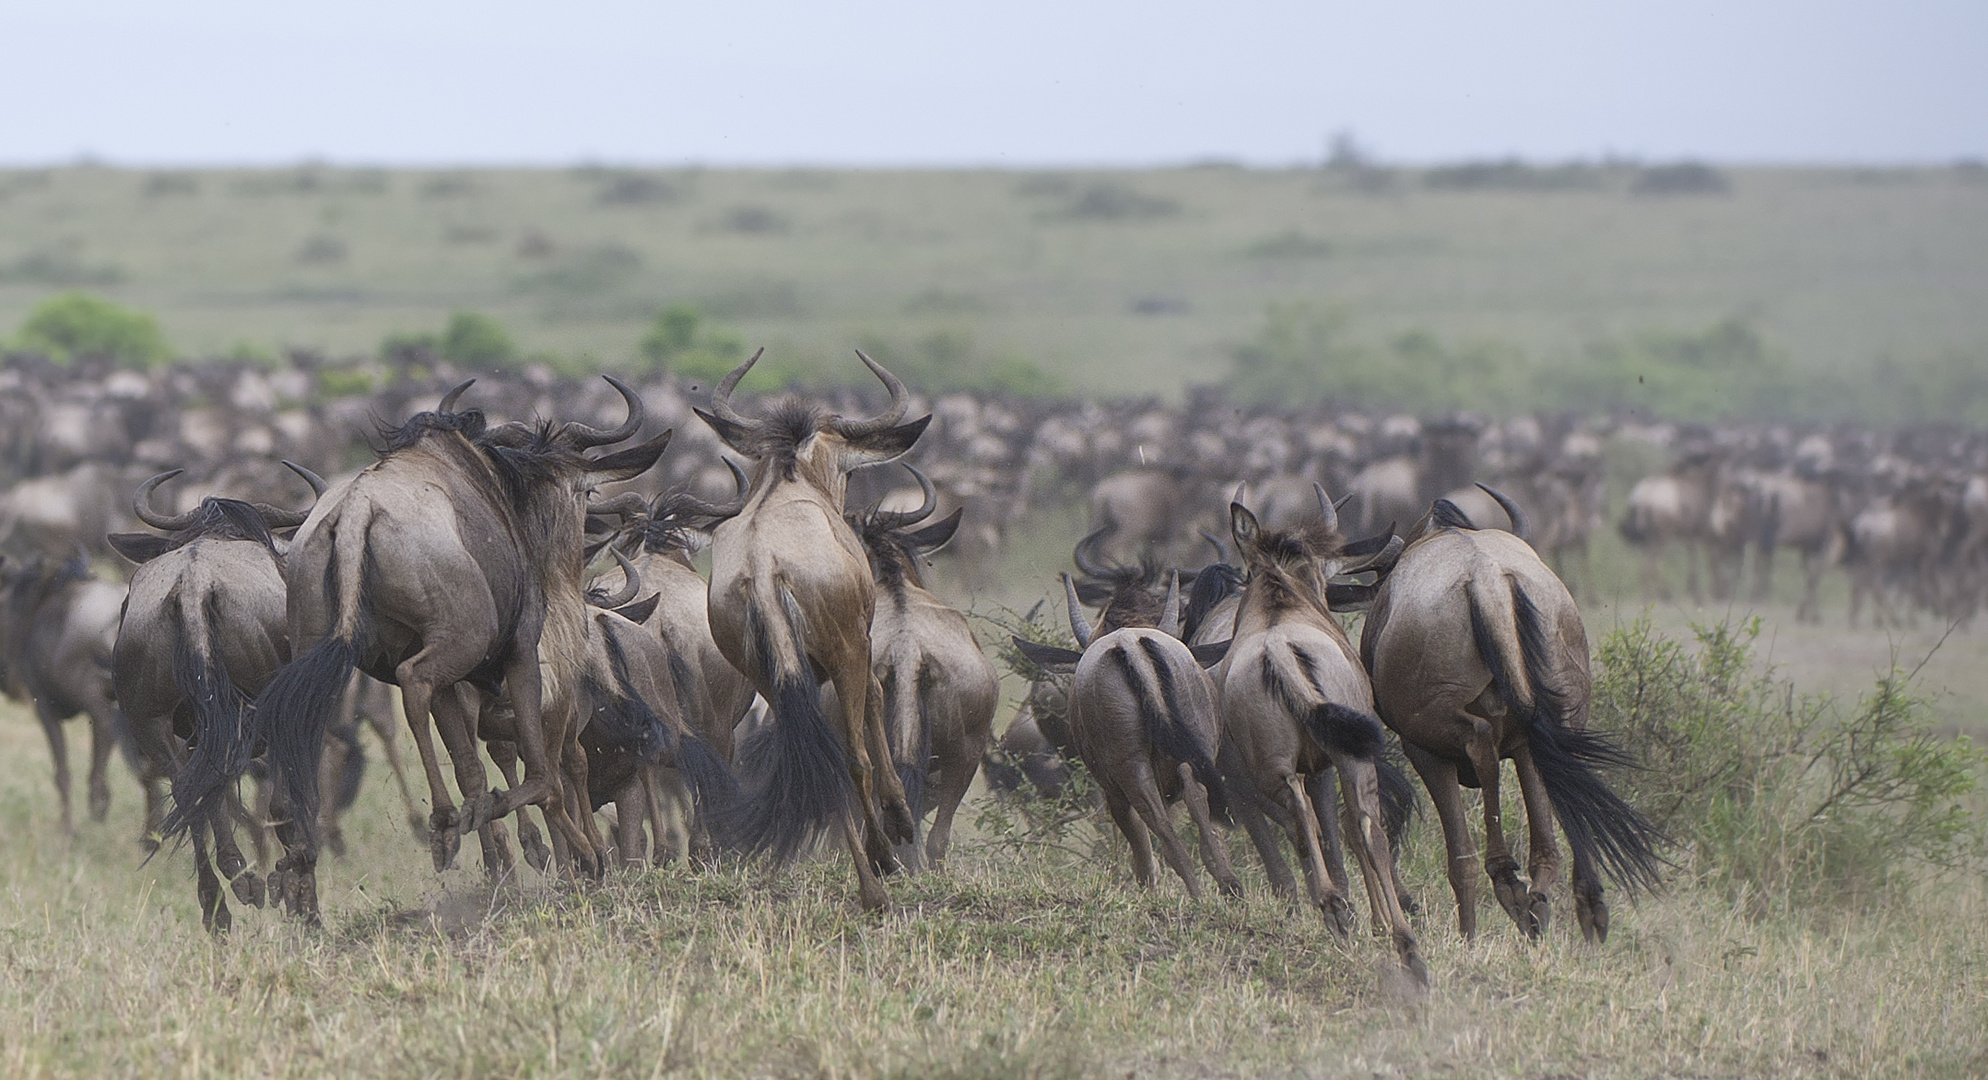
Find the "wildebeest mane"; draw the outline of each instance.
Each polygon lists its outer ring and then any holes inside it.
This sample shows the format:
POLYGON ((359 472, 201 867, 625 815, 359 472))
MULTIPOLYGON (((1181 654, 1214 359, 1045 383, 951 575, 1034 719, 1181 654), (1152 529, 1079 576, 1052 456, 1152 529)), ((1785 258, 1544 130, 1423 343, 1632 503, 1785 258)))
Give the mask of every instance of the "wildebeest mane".
POLYGON ((783 478, 792 479, 800 445, 817 432, 824 414, 820 407, 801 398, 787 397, 772 403, 756 431, 758 456, 771 462, 783 478))
POLYGON ((433 432, 454 432, 474 442, 483 436, 487 428, 487 419, 482 410, 472 408, 456 412, 427 411, 416 414, 400 425, 392 425, 381 419, 374 420, 378 441, 373 444, 374 453, 382 457, 414 445, 433 432))
POLYGON ((167 541, 161 551, 173 551, 201 539, 256 542, 275 554, 275 541, 267 522, 253 506, 245 501, 217 496, 211 496, 203 499, 191 524, 162 538, 167 541))

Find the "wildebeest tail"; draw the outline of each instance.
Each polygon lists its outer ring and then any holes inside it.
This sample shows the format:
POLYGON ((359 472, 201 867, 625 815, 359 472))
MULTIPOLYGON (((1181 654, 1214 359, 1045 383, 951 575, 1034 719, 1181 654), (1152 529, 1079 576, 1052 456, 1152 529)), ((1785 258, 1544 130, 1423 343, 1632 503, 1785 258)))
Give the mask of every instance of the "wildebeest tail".
MULTIPOLYGON (((728 810, 737 799, 738 787, 729 767, 711 745, 693 730, 681 730, 667 721, 637 692, 630 674, 626 653, 611 626, 603 620, 603 639, 615 688, 596 690, 598 706, 591 723, 606 724, 602 732, 614 745, 634 750, 644 762, 664 761, 688 777, 699 804, 708 814, 728 810)), ((673 649, 668 654, 680 710, 687 695, 679 681, 689 679, 692 675, 673 649)))
POLYGON ((602 686, 592 677, 586 680, 595 709, 587 724, 596 730, 595 738, 605 745, 634 752, 643 762, 653 762, 669 747, 672 734, 665 722, 635 689, 629 673, 626 653, 611 626, 602 626, 602 638, 613 686, 602 686))
POLYGON ((1331 753, 1373 763, 1376 769, 1383 826, 1391 845, 1398 845, 1405 835, 1415 810, 1414 788, 1399 766, 1388 756, 1383 726, 1376 716, 1337 703, 1325 702, 1302 713, 1303 722, 1314 739, 1331 753))
POLYGON ((335 811, 342 812, 354 806, 363 785, 366 758, 355 717, 354 723, 337 727, 329 734, 341 743, 344 749, 341 768, 335 780, 337 785, 332 795, 332 805, 335 811))
POLYGON ((1110 652, 1125 682, 1134 694, 1148 740, 1157 750, 1177 761, 1187 763, 1207 792, 1212 814, 1225 816, 1228 811, 1227 793, 1210 748, 1204 745, 1198 733, 1180 722, 1184 712, 1180 693, 1161 643, 1157 638, 1143 636, 1137 639, 1152 674, 1152 686, 1139 672, 1127 646, 1116 647, 1110 652))
POLYGON ((1376 761, 1377 778, 1383 827, 1392 850, 1398 853, 1415 816, 1418 806, 1414 785, 1392 755, 1383 753, 1376 761))
POLYGON ((845 747, 825 714, 817 681, 807 657, 802 613, 792 595, 781 587, 778 594, 780 626, 771 625, 758 597, 750 598, 746 606, 747 641, 761 670, 771 672, 770 720, 747 739, 738 752, 743 792, 732 813, 715 816, 716 833, 744 851, 769 853, 782 862, 789 861, 841 820, 855 795, 845 747), (779 645, 786 644, 792 655, 783 662, 779 645), (787 634, 787 642, 776 641, 774 634, 787 634))
POLYGON ((192 713, 193 735, 189 756, 172 779, 173 808, 161 827, 164 836, 178 835, 203 820, 223 803, 228 786, 245 770, 252 750, 248 699, 232 681, 216 645, 218 620, 212 595, 202 598, 180 597, 175 604, 180 616, 172 672, 177 689, 192 713))
POLYGON ((1662 861, 1656 849, 1667 840, 1658 828, 1611 789, 1598 770, 1611 767, 1635 767, 1636 763, 1615 741, 1604 734, 1571 728, 1566 692, 1556 684, 1550 650, 1555 647, 1539 609, 1516 581, 1509 581, 1512 627, 1502 639, 1474 590, 1470 602, 1472 630, 1480 656, 1491 673, 1497 693, 1525 725, 1531 755, 1560 824, 1577 856, 1593 859, 1614 883, 1629 891, 1653 890, 1659 885, 1662 861), (1517 669, 1509 660, 1514 645, 1521 661, 1517 669))

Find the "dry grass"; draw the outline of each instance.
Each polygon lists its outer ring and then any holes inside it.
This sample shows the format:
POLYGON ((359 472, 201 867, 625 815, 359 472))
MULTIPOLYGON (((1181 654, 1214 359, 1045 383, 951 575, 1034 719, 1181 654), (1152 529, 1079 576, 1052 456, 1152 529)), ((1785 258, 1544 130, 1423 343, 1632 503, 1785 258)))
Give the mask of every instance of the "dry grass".
POLYGON ((1247 902, 1190 904, 1172 881, 1150 894, 1131 888, 1121 853, 1099 844, 1101 858, 1007 846, 969 828, 950 870, 894 885, 897 909, 880 919, 859 915, 839 860, 779 875, 736 867, 701 874, 676 866, 581 888, 530 882, 492 891, 466 866, 437 879, 380 783, 370 785, 351 833, 356 856, 326 868, 328 928, 308 933, 264 911, 241 914, 232 938, 216 945, 200 931, 184 854, 141 863, 133 846, 136 793, 122 776, 112 820, 65 842, 51 818, 40 733, 11 707, 0 718, 0 806, 15 825, 0 842, 0 1072, 10 1076, 98 1076, 1139 1075, 1802 1076, 1979 1075, 1988 1065, 1988 950, 1977 931, 1988 911, 1980 879, 1930 882, 1869 909, 1754 920, 1683 881, 1664 897, 1619 907, 1613 940, 1599 951, 1580 945, 1565 911, 1543 945, 1527 946, 1494 908, 1478 942, 1456 938, 1434 838, 1423 821, 1407 865, 1436 988, 1424 997, 1397 986, 1381 942, 1332 943, 1316 919, 1252 892, 1247 902))

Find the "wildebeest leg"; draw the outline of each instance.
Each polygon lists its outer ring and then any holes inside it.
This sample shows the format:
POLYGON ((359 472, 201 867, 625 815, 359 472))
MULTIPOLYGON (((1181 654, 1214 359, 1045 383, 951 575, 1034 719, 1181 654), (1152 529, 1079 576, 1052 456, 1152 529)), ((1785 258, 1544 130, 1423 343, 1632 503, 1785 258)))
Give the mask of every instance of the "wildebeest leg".
POLYGON ((1444 833, 1448 877, 1457 903, 1459 932, 1466 937, 1474 937, 1476 932, 1476 846, 1465 817, 1457 768, 1404 740, 1403 747, 1406 757, 1424 782, 1444 833))
POLYGON ((1666 545, 1660 540, 1650 542, 1646 549, 1641 578, 1642 590, 1645 596, 1654 596, 1661 600, 1668 600, 1670 596, 1668 588, 1661 572, 1661 564, 1666 545))
POLYGON ((1821 578, 1820 566, 1822 561, 1814 550, 1803 548, 1800 553, 1800 563, 1804 581, 1804 591, 1797 609, 1796 618, 1798 623, 1815 622, 1819 621, 1817 609, 1817 594, 1821 578))
MULTIPOLYGON (((1298 896, 1296 884, 1287 860, 1283 857, 1280 838, 1265 814, 1261 796, 1253 783, 1230 784, 1230 814, 1247 832, 1263 863, 1274 893, 1283 898, 1295 902, 1298 896)), ((1243 776, 1240 771, 1223 768, 1224 776, 1243 776)))
POLYGON ((1527 899, 1534 919, 1543 933, 1550 920, 1552 894, 1560 879, 1560 855, 1554 835, 1555 816, 1542 778, 1528 748, 1521 745, 1514 754, 1513 759, 1527 816, 1529 853, 1528 875, 1532 881, 1527 899))
POLYGON ((657 767, 650 781, 655 806, 653 811, 655 856, 657 863, 668 863, 680 857, 690 858, 695 843, 708 843, 708 837, 693 838, 694 800, 683 774, 674 768, 657 767))
POLYGON ((1687 541, 1684 545, 1687 573, 1686 591, 1689 598, 1694 601, 1703 600, 1703 592, 1700 575, 1700 566, 1701 558, 1709 564, 1712 558, 1710 550, 1705 544, 1687 541))
POLYGON ((1604 897, 1602 885, 1591 857, 1577 849, 1572 855, 1572 883, 1577 921, 1581 927, 1585 940, 1592 944, 1604 944, 1608 936, 1610 916, 1604 897))
POLYGON ((517 640, 506 668, 505 693, 510 701, 516 727, 516 744, 524 769, 522 781, 495 800, 489 815, 494 818, 508 816, 526 805, 539 805, 550 831, 564 839, 576 861, 577 870, 589 878, 599 878, 600 864, 586 837, 568 813, 557 762, 552 755, 553 747, 564 748, 565 730, 559 730, 560 743, 547 743, 548 733, 541 706, 542 683, 535 635, 532 641, 517 640))
POLYGON ((65 734, 62 727, 62 719, 51 716, 45 706, 37 701, 37 712, 49 743, 59 802, 61 825, 65 834, 74 834, 71 804, 70 774, 65 734))
MULTIPOLYGON (((566 787, 566 801, 572 819, 592 851, 597 876, 606 870, 606 842, 598 830, 592 803, 588 776, 589 768, 585 751, 578 741, 577 724, 566 724, 562 722, 560 768, 566 787)), ((617 814, 622 809, 617 800, 617 814)), ((635 818, 640 822, 640 813, 635 818)))
POLYGON ((1340 819, 1337 774, 1329 767, 1307 778, 1306 792, 1314 812, 1325 870, 1334 888, 1343 896, 1350 896, 1350 878, 1346 870, 1340 819))
MULTIPOLYGON (((887 741, 879 742, 882 732, 881 689, 865 662, 860 669, 846 663, 832 675, 839 709, 839 734, 843 739, 856 798, 856 811, 861 814, 863 850, 856 856, 876 872, 892 873, 900 868, 892 847, 895 842, 909 842, 915 835, 901 785, 891 764, 887 741), (883 819, 878 800, 893 788, 896 792, 896 803, 901 821, 891 824, 904 826, 896 837, 883 819), (883 749, 880 758, 872 752, 880 744, 883 749), (874 713, 874 732, 869 718, 874 713), (872 766, 881 761, 882 768, 872 766)), ((866 886, 862 900, 867 911, 883 904, 882 889, 879 883, 877 904, 872 905, 866 886)))
MULTIPOLYGON (((542 874, 549 871, 555 853, 546 845, 544 835, 522 808, 517 815, 517 827, 519 842, 529 863, 542 874)), ((486 744, 491 758, 508 788, 515 787, 518 782, 517 770, 518 758, 515 743, 508 740, 492 740, 486 744)))
MULTIPOLYGON (((863 699, 865 727, 870 762, 877 764, 872 776, 880 818, 878 823, 889 843, 914 843, 917 838, 917 824, 912 818, 902 783, 894 767, 883 709, 884 701, 880 683, 866 660, 861 670, 866 676, 863 699)), ((841 694, 841 684, 838 680, 837 691, 841 694)))
POLYGON ((845 843, 850 853, 858 880, 860 905, 864 911, 876 911, 887 905, 888 895, 873 865, 875 853, 865 835, 866 831, 858 810, 852 807, 845 811, 842 817, 845 843))
POLYGON ((1109 813, 1130 845, 1133 874, 1136 882, 1143 887, 1151 887, 1154 883, 1156 869, 1149 831, 1132 809, 1125 795, 1114 785, 1105 785, 1104 795, 1109 813))
POLYGON ((1327 873, 1320 845, 1319 816, 1304 788, 1304 779, 1294 772, 1284 771, 1282 776, 1274 778, 1274 787, 1263 793, 1278 800, 1287 814, 1287 829, 1304 871, 1310 901, 1319 911, 1330 931, 1341 940, 1349 937, 1354 927, 1353 912, 1344 895, 1327 873))
POLYGON ((1219 890, 1227 897, 1241 897, 1242 886, 1234 871, 1225 839, 1216 830, 1213 824, 1207 791, 1195 776, 1190 765, 1183 763, 1178 767, 1182 785, 1182 798, 1187 804, 1191 820, 1196 824, 1202 862, 1217 882, 1219 890))
MULTIPOLYGON (((984 729, 976 733, 957 729, 962 725, 934 725, 944 729, 933 733, 934 757, 939 773, 937 784, 933 786, 934 821, 925 846, 927 862, 934 867, 942 865, 949 847, 951 830, 957 810, 979 769, 991 732, 984 729)), ((937 693, 934 688, 920 687, 920 694, 937 693)), ((938 715, 939 709, 927 709, 928 715, 938 715)))
POLYGON ((431 858, 438 874, 452 865, 460 844, 460 834, 454 803, 446 784, 430 730, 434 688, 417 676, 415 666, 418 656, 400 665, 396 678, 402 688, 404 710, 410 731, 423 764, 431 794, 430 833, 431 858))
POLYGON ((427 827, 407 779, 392 714, 391 699, 384 684, 378 683, 355 671, 354 682, 347 690, 360 704, 360 713, 379 739, 383 753, 401 796, 409 824, 419 840, 427 840, 427 827))
MULTIPOLYGON (((345 730, 340 726, 335 726, 327 733, 319 765, 319 791, 336 793, 353 748, 345 730)), ((335 794, 322 799, 319 810, 318 830, 324 846, 337 859, 345 855, 345 844, 338 822, 339 810, 335 794)))
POLYGON ((1131 806, 1157 841, 1161 856, 1180 878, 1192 899, 1199 901, 1203 896, 1196 869, 1190 860, 1186 847, 1173 828, 1163 799, 1149 766, 1142 762, 1133 765, 1134 774, 1128 795, 1131 806))
POLYGON ((644 794, 638 770, 615 795, 616 821, 616 845, 619 861, 623 867, 638 867, 644 863, 648 854, 644 827, 647 817, 644 794))
POLYGON ((1383 827, 1377 768, 1372 762, 1340 757, 1335 763, 1340 771, 1346 811, 1350 821, 1349 842, 1362 871, 1376 933, 1385 928, 1403 966, 1424 986, 1428 982, 1427 970, 1397 893, 1394 866, 1396 860, 1383 827))
POLYGON ((1472 731, 1464 745, 1480 784, 1485 824, 1484 868, 1492 882, 1496 899, 1528 938, 1537 938, 1544 928, 1530 904, 1526 887, 1517 874, 1517 861, 1510 851, 1504 835, 1500 794, 1500 759, 1492 724, 1484 718, 1469 715, 1472 731))
MULTIPOLYGON (((234 826, 237 819, 246 817, 237 792, 230 790, 223 802, 210 816, 209 824, 215 844, 214 862, 221 875, 228 880, 238 899, 245 904, 260 908, 265 904, 265 888, 260 876, 249 869, 235 837, 234 826)), ((260 822, 250 825, 259 834, 260 822)))
POLYGON ((117 732, 111 706, 106 702, 93 703, 87 714, 90 720, 92 738, 90 767, 88 777, 88 800, 90 817, 93 822, 101 822, 106 819, 112 795, 107 781, 108 763, 116 746, 117 732))
MULTIPOLYGON (((473 815, 469 806, 477 799, 490 802, 487 773, 484 769, 473 728, 476 711, 480 706, 478 691, 463 682, 442 689, 431 698, 430 706, 436 727, 451 758, 459 791, 465 793, 465 804, 456 829, 465 828, 473 815)), ((486 873, 494 879, 514 868, 515 860, 506 837, 495 828, 500 822, 486 820, 477 825, 480 852, 486 873)), ((454 841, 459 844, 459 830, 454 841)))
POLYGON ((189 830, 193 839, 197 892, 204 928, 215 935, 226 933, 231 927, 231 915, 227 907, 219 879, 210 863, 204 823, 197 823, 189 830))

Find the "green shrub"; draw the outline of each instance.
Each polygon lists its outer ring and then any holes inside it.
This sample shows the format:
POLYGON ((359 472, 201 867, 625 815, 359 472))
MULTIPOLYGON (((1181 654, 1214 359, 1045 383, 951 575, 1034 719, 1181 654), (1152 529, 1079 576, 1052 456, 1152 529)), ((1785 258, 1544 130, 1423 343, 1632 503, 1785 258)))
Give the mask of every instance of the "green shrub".
POLYGON ((19 347, 44 353, 61 364, 76 358, 110 358, 123 365, 143 368, 165 363, 172 353, 152 315, 89 294, 73 292, 52 297, 37 306, 24 324, 18 340, 19 347))
POLYGON ((1965 738, 1950 739, 1935 732, 1925 700, 1912 691, 1910 674, 1894 669, 1854 704, 1798 692, 1754 659, 1760 620, 1695 627, 1696 649, 1657 633, 1646 616, 1605 635, 1597 644, 1592 722, 1601 729, 1620 733, 1647 771, 1621 778, 1625 795, 1678 841, 1688 870, 1753 907, 1866 900, 1911 867, 1952 867, 1979 857, 1976 815, 1969 800, 1979 778, 1981 758, 1965 738))
POLYGON ((510 365, 518 358, 518 348, 508 332, 493 317, 475 312, 458 312, 453 314, 438 343, 439 353, 444 360, 460 366, 495 367, 510 365))
MULTIPOLYGON (((718 381, 745 359, 746 351, 743 339, 733 331, 707 324, 697 306, 685 303, 671 304, 660 314, 638 346, 639 354, 653 370, 669 370, 684 379, 707 385, 718 381)), ((742 385, 750 392, 763 392, 777 388, 787 382, 784 367, 757 365, 742 385)))

